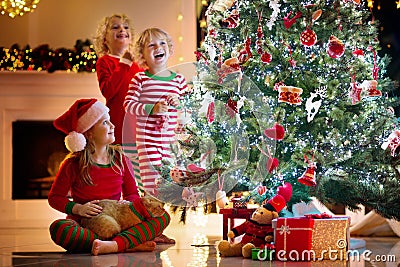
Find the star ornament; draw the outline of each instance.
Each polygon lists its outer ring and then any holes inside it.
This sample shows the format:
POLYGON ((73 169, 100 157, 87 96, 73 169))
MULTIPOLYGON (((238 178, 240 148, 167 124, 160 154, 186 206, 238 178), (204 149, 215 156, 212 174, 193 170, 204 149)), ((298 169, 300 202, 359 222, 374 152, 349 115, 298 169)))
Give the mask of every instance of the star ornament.
POLYGON ((188 203, 186 204, 190 207, 197 207, 199 199, 204 196, 204 193, 201 192, 195 193, 193 188, 191 187, 185 187, 182 192, 182 199, 188 203))

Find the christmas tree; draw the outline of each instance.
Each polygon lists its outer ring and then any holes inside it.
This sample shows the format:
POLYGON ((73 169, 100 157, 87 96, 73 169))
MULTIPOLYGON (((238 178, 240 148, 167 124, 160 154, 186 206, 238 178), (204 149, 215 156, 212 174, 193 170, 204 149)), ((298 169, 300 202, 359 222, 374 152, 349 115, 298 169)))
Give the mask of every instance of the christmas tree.
POLYGON ((211 168, 219 170, 198 183, 184 182, 174 175, 176 184, 190 186, 192 191, 182 195, 208 198, 223 190, 227 191, 248 189, 251 197, 259 203, 275 194, 278 186, 285 182, 292 183, 293 195, 288 205, 289 211, 292 204, 308 200, 313 196, 326 204, 341 204, 352 210, 357 209, 360 204, 373 209, 384 217, 400 219, 399 200, 400 159, 397 148, 400 143, 400 131, 395 130, 397 119, 394 111, 397 101, 393 94, 394 84, 386 75, 386 68, 391 58, 379 54, 380 49, 378 37, 379 23, 361 0, 322 0, 318 1, 278 0, 217 0, 210 3, 206 11, 207 27, 204 41, 196 53, 198 58, 196 76, 193 80, 193 91, 187 95, 186 107, 191 113, 192 123, 185 126, 186 134, 176 151, 189 150, 191 156, 181 160, 185 173, 193 173, 192 167, 202 165, 200 172, 211 168), (211 162, 204 165, 204 156, 211 162))

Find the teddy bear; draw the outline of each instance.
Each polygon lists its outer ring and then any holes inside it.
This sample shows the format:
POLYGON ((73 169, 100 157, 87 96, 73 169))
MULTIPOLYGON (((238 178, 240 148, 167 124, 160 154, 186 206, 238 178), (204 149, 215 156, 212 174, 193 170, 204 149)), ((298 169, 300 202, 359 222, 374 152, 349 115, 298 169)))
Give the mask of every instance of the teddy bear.
POLYGON ((242 256, 245 258, 251 258, 253 248, 262 247, 266 244, 274 241, 272 222, 273 219, 278 218, 280 211, 285 207, 287 202, 290 200, 292 193, 292 188, 290 183, 285 183, 285 185, 278 188, 278 194, 268 200, 266 204, 258 208, 252 213, 251 218, 238 226, 231 229, 226 237, 231 238, 242 236, 241 242, 231 244, 229 241, 225 240, 220 241, 217 246, 219 252, 222 257, 242 256))

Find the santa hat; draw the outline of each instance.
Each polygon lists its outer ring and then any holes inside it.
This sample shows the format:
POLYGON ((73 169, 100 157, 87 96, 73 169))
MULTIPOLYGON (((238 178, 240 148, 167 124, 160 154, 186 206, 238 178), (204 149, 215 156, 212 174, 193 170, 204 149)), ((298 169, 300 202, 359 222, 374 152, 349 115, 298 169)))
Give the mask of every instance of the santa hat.
POLYGON ((102 103, 96 99, 92 98, 90 99, 79 99, 63 114, 54 121, 53 124, 57 129, 68 135, 65 138, 65 144, 68 150, 72 152, 82 151, 86 145, 86 139, 83 134, 85 132, 91 128, 103 115, 109 112, 109 109, 102 103))

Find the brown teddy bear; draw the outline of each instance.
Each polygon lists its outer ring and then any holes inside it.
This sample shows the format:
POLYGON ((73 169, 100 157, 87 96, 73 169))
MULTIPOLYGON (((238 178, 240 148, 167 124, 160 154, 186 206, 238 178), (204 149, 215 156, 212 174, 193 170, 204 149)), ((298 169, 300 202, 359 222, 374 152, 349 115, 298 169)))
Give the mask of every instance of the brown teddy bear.
POLYGON ((290 200, 292 193, 292 189, 290 183, 287 183, 283 186, 278 188, 278 194, 272 198, 264 205, 256 209, 253 213, 250 219, 240 225, 233 228, 228 233, 227 238, 234 238, 243 235, 240 242, 231 244, 229 241, 223 240, 219 242, 217 247, 222 257, 242 256, 245 258, 251 258, 253 248, 259 247, 263 247, 265 244, 270 243, 274 240, 272 224, 272 220, 278 217, 278 213, 286 206, 286 202, 290 200))

